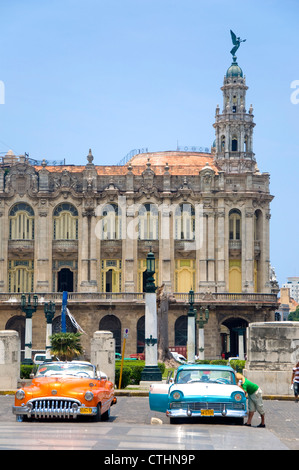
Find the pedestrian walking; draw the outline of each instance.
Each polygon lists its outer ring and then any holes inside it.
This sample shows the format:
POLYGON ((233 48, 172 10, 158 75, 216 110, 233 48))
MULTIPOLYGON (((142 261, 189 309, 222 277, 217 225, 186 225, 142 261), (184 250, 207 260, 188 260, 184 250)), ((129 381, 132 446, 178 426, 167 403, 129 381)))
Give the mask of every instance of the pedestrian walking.
POLYGON ((298 361, 296 365, 293 369, 291 384, 292 384, 295 397, 295 401, 298 402, 299 386, 299 363, 298 361))
POLYGON ((262 391, 258 385, 250 381, 240 373, 236 373, 236 377, 238 384, 246 393, 248 397, 248 417, 247 422, 244 424, 250 427, 253 416, 256 411, 260 414, 261 418, 261 423, 257 427, 265 428, 265 413, 263 405, 262 391))

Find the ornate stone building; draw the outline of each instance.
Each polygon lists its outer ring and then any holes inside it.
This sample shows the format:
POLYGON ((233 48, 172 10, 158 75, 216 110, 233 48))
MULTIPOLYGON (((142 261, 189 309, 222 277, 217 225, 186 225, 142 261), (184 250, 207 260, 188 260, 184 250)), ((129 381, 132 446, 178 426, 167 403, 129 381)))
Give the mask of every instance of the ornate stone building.
POLYGON ((273 320, 277 304, 276 294, 272 292, 270 280, 269 229, 271 195, 269 191, 269 174, 259 172, 253 150, 253 110, 251 105, 247 113, 245 103, 247 86, 241 69, 235 61, 227 71, 222 88, 223 110, 217 106, 214 126, 216 138, 210 152, 186 151, 173 151, 137 154, 122 166, 97 166, 90 151, 85 165, 53 165, 44 161, 40 163, 30 161, 26 156, 16 157, 10 151, 2 160, 0 171, 0 329, 16 329, 20 332, 24 348, 24 316, 20 307, 20 296, 24 291, 38 294, 39 306, 33 317, 33 349, 45 350, 46 322, 43 309, 44 301, 54 300, 56 304, 54 330, 59 328, 62 291, 68 291, 68 308, 86 334, 82 336, 87 358, 89 354, 89 341, 94 331, 105 328, 113 331, 119 353, 124 328, 129 328, 126 355, 142 351, 144 344, 144 277, 146 254, 152 249, 156 259, 156 284, 162 288, 168 319, 169 346, 186 346, 188 293, 191 288, 195 291, 195 308, 208 307, 210 312, 209 320, 205 327, 205 356, 214 358, 224 354, 238 355, 240 344, 246 348, 245 328, 251 322, 273 320))

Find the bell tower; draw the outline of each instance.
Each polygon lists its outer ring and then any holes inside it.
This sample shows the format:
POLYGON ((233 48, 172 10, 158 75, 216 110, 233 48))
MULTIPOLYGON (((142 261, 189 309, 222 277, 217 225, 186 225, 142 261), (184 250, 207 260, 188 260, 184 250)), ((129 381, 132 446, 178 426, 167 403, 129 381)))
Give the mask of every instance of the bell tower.
POLYGON ((216 150, 215 157, 217 164, 222 170, 228 173, 242 173, 250 171, 255 171, 256 163, 255 157, 253 151, 253 129, 255 125, 253 121, 253 109, 251 104, 248 113, 246 110, 246 93, 247 89, 245 77, 241 68, 239 67, 235 53, 242 41, 231 32, 233 41, 235 46, 231 51, 233 57, 233 61, 226 73, 221 89, 223 93, 223 108, 221 113, 217 104, 214 127, 216 136, 215 143, 216 150))

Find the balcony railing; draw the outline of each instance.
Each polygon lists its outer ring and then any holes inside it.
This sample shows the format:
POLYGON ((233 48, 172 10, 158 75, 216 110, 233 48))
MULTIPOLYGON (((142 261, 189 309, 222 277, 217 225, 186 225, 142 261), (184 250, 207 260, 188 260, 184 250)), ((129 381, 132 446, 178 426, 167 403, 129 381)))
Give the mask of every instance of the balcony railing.
MULTIPOLYGON (((255 293, 195 293, 195 303, 204 304, 228 304, 233 303, 244 304, 277 304, 277 294, 255 293)), ((125 302, 136 303, 144 303, 145 297, 145 293, 131 293, 127 292, 115 293, 88 293, 68 292, 68 301, 70 304, 79 303, 121 303, 125 302)), ((62 302, 62 292, 52 292, 50 293, 37 293, 38 297, 38 302, 42 304, 51 300, 58 304, 62 302)), ((21 293, 0 293, 0 304, 20 304, 21 300, 21 293)), ((179 304, 184 303, 188 304, 189 293, 174 293, 170 295, 170 300, 172 299, 179 304)))
MULTIPOLYGON (((222 303, 247 303, 245 304, 252 303, 258 304, 263 303, 277 303, 277 294, 257 293, 210 293, 194 293, 194 302, 197 303, 213 304, 222 303)), ((174 293, 173 295, 177 302, 184 302, 188 303, 188 299, 189 293, 174 293)))

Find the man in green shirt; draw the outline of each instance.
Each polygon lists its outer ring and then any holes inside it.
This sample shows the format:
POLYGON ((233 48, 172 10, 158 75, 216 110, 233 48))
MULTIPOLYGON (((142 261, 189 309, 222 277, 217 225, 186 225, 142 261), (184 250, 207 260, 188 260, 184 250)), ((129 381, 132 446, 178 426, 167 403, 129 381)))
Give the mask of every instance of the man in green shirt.
POLYGON ((248 397, 248 417, 246 425, 251 427, 251 423, 255 410, 259 413, 261 417, 261 423, 257 426, 265 428, 265 413, 263 405, 262 395, 262 391, 257 384, 255 384, 239 373, 235 373, 236 377, 239 387, 244 390, 248 397))

